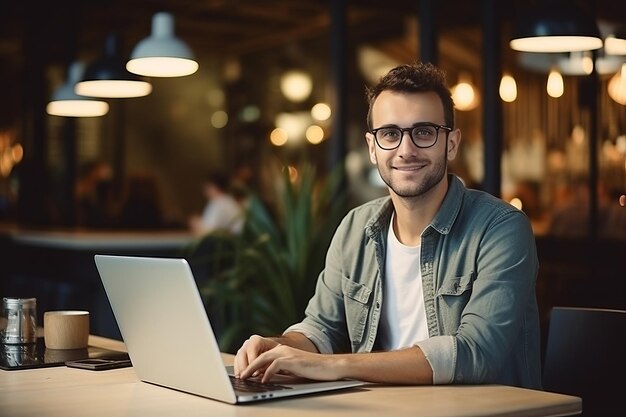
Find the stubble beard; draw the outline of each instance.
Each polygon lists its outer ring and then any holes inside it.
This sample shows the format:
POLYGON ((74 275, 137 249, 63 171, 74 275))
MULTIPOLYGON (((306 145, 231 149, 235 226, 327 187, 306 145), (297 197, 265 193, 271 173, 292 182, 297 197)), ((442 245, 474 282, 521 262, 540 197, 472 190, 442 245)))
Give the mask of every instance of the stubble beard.
POLYGON ((411 199, 417 199, 423 196, 440 183, 446 174, 447 164, 447 145, 443 157, 432 163, 431 168, 425 167, 428 171, 420 182, 413 182, 406 184, 400 184, 400 181, 394 181, 393 174, 394 167, 391 169, 390 162, 386 165, 386 169, 382 170, 380 165, 378 165, 379 174, 387 186, 397 195, 402 198, 411 199))

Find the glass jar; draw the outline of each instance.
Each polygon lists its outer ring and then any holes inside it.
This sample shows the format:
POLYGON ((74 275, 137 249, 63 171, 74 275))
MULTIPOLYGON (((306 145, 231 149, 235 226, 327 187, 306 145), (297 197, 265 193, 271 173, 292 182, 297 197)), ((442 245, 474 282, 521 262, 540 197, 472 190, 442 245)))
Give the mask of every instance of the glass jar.
POLYGON ((3 300, 2 318, 0 320, 0 341, 5 344, 26 344, 35 343, 37 339, 37 325, 36 302, 36 298, 15 298, 5 297, 3 300))

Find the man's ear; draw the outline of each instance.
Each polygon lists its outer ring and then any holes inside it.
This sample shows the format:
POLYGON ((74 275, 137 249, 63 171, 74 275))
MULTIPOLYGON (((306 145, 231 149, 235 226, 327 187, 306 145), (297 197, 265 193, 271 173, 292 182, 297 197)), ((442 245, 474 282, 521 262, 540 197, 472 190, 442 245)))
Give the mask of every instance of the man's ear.
POLYGON ((368 131, 365 135, 365 138, 368 146, 368 150, 370 158, 371 163, 375 165, 377 165, 376 150, 376 145, 374 136, 370 133, 368 131))
POLYGON ((459 145, 461 141, 461 133, 460 129, 456 129, 448 134, 447 142, 448 140, 447 153, 447 160, 450 161, 454 160, 457 154, 459 145))

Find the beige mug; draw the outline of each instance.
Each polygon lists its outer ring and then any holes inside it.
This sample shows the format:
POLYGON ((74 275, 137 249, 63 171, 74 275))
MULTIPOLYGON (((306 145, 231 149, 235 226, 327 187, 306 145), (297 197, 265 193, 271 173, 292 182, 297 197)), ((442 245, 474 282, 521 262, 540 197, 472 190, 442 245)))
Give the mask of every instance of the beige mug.
POLYGON ((51 349, 83 349, 87 347, 89 334, 89 311, 65 310, 67 311, 48 311, 44 313, 44 339, 46 348, 51 349))

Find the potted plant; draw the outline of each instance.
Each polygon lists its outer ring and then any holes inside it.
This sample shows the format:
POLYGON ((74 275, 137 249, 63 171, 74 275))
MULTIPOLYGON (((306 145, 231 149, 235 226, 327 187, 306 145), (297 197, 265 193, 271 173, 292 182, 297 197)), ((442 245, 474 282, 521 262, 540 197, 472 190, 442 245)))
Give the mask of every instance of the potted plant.
POLYGON ((252 333, 268 335, 279 334, 290 325, 300 321, 303 317, 305 308, 314 291, 318 275, 323 269, 326 251, 336 227, 345 213, 345 196, 339 193, 344 174, 338 169, 321 181, 317 181, 315 168, 309 164, 304 164, 295 176, 284 170, 274 192, 274 206, 270 207, 255 194, 249 195, 243 234, 236 236, 219 233, 212 233, 204 237, 189 248, 187 257, 194 268, 204 267, 204 279, 198 283, 210 318, 222 350, 232 352, 252 333))

